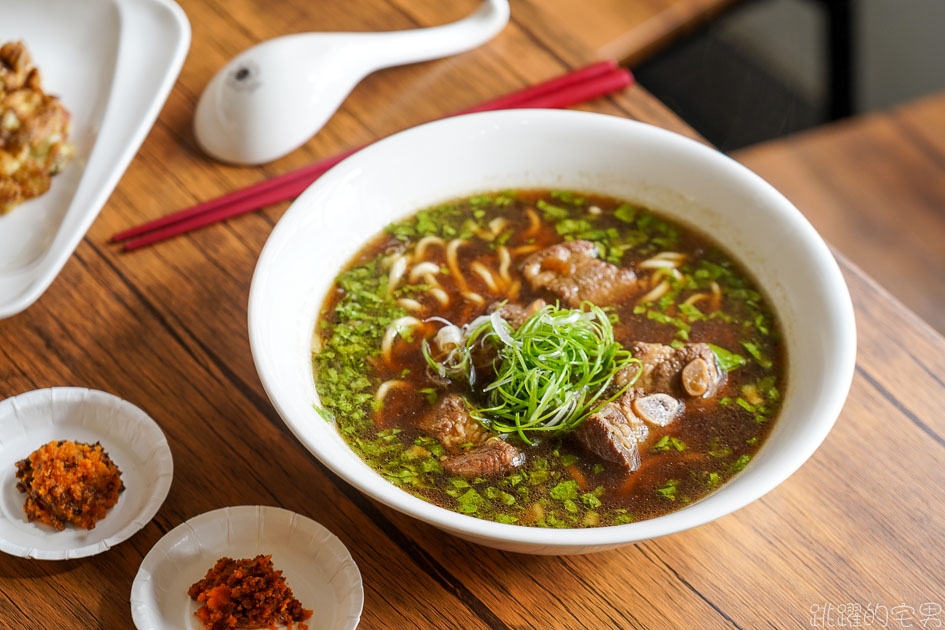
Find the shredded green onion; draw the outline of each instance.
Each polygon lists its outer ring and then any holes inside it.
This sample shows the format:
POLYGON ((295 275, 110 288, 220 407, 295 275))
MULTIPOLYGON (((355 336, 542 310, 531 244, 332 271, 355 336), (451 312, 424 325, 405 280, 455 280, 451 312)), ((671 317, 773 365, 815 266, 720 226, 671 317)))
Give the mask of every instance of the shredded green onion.
POLYGON ((497 377, 482 388, 489 406, 472 410, 470 414, 488 429, 503 434, 517 434, 526 444, 533 444, 536 435, 554 436, 573 430, 587 417, 624 392, 634 381, 611 393, 611 384, 618 371, 633 363, 640 363, 614 339, 612 324, 607 314, 597 306, 585 301, 580 309, 566 309, 549 305, 537 311, 517 330, 496 314, 476 320, 464 331, 465 342, 443 361, 435 361, 426 340, 423 346, 423 354, 432 370, 439 375, 455 377, 463 373, 472 386, 476 385, 471 354, 478 343, 491 343, 498 352, 493 364, 497 377))

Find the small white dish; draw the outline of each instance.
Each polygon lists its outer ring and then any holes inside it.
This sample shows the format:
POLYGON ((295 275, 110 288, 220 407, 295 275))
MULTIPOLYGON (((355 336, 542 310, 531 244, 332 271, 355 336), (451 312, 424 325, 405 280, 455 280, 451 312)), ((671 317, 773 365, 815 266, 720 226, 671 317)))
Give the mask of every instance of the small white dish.
POLYGON ((141 409, 111 394, 82 388, 50 388, 28 392, 0 401, 0 551, 13 555, 44 560, 72 559, 95 555, 129 538, 151 520, 167 496, 173 475, 172 455, 160 427, 141 409), (62 531, 27 520, 23 510, 25 495, 16 489, 16 463, 44 444, 56 440, 69 440, 88 443, 100 442, 120 471, 125 488, 118 501, 91 531, 69 525, 62 531))
POLYGON ((274 568, 282 571, 288 585, 303 607, 314 610, 313 616, 305 622, 311 630, 352 630, 358 625, 363 605, 363 587, 359 570, 344 544, 322 525, 304 516, 280 508, 261 506, 235 506, 203 513, 177 526, 158 541, 143 560, 133 583, 130 597, 133 620, 138 630, 162 630, 201 629, 202 625, 194 615, 200 606, 187 595, 188 588, 203 577, 220 557, 251 558, 260 554, 271 555, 274 568))
POLYGON ((0 319, 18 313, 32 304, 53 281, 98 214, 149 131, 179 72, 190 43, 190 27, 184 12, 171 0, 31 0, 3 3, 0 25, 0 42, 22 39, 40 71, 45 91, 58 96, 72 115, 71 143, 75 146, 75 158, 61 174, 54 177, 49 192, 20 206, 0 218, 0 319))

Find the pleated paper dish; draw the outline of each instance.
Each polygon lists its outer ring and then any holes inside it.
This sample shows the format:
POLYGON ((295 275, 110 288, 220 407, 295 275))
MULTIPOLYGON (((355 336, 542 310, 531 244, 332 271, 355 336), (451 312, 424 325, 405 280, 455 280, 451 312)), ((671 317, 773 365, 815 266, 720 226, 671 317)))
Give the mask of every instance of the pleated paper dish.
POLYGON ((288 585, 303 607, 315 611, 306 623, 310 630, 353 630, 359 622, 364 596, 360 572, 344 544, 322 525, 302 515, 280 508, 261 506, 235 506, 207 512, 182 523, 160 539, 143 560, 132 586, 131 597, 132 617, 138 630, 198 630, 203 626, 194 615, 199 606, 187 596, 189 587, 202 578, 220 557, 251 558, 260 554, 271 555, 274 568, 282 571, 288 585))
POLYGON ((0 550, 13 555, 44 560, 74 559, 98 554, 125 540, 145 526, 157 512, 167 495, 173 476, 172 455, 160 427, 142 410, 130 403, 105 392, 80 388, 50 388, 32 391, 0 401, 0 550), (119 496, 118 503, 90 530, 67 525, 61 532, 41 523, 28 521, 23 508, 26 495, 16 489, 16 463, 47 442, 69 440, 92 444, 99 441, 120 470, 125 489, 119 496))

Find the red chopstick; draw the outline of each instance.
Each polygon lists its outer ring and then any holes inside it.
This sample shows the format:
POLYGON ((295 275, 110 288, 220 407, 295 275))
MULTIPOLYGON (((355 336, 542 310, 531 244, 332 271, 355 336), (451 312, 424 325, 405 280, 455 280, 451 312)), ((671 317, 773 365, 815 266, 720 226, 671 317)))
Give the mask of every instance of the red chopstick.
POLYGON ((553 93, 571 86, 580 84, 605 74, 612 73, 619 69, 615 61, 607 60, 565 74, 561 76, 483 103, 455 112, 452 116, 479 112, 521 107, 520 103, 527 102, 553 93))
MULTIPOLYGON (((275 203, 296 197, 325 172, 340 161, 364 147, 361 146, 271 179, 116 234, 112 238, 113 242, 125 241, 123 251, 130 251, 275 203)), ((617 68, 613 62, 605 61, 528 88, 458 112, 453 115, 513 108, 562 108, 614 92, 630 85, 633 79, 629 71, 617 68)))
MULTIPOLYGON (((363 147, 361 146, 332 157, 245 188, 199 204, 115 234, 112 238, 113 242, 123 241, 206 212, 254 197, 272 189, 278 188, 297 178, 308 178, 315 174, 319 175, 326 170, 325 165, 332 166, 342 159, 363 147)), ((561 89, 584 82, 617 69, 616 63, 612 61, 603 61, 556 78, 457 112, 451 115, 457 115, 513 107, 530 99, 542 97, 561 89)))

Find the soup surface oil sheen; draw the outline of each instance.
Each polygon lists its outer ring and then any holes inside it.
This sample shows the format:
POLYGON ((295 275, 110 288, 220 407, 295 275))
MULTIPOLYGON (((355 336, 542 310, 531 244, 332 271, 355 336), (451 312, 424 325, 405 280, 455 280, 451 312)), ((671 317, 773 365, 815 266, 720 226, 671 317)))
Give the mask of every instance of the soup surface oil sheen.
POLYGON ((313 363, 320 413, 335 425, 349 446, 385 479, 420 498, 457 512, 498 522, 539 527, 586 527, 622 524, 667 514, 707 495, 745 467, 764 442, 779 412, 787 365, 778 324, 763 295, 745 270, 708 238, 640 206, 607 197, 573 192, 540 190, 482 194, 428 208, 391 225, 365 245, 338 276, 321 309, 313 344, 313 363), (501 362, 526 359, 549 366, 567 350, 569 374, 560 386, 575 388, 561 414, 546 413, 541 422, 519 432, 495 428, 528 424, 514 403, 540 408, 540 401, 521 400, 493 385, 501 373, 522 396, 560 393, 501 362), (474 424, 468 442, 451 441, 431 429, 450 402, 474 424), (592 329, 613 336, 613 356, 597 359, 579 337, 592 329), (574 334, 576 343, 536 356, 521 358, 528 348, 574 334), (608 433, 602 447, 590 430, 617 420, 623 434, 608 433), (592 368, 601 375, 592 387, 578 380, 592 368), (641 428, 635 439, 626 438, 628 426, 641 428), (609 410, 624 400, 623 415, 609 410), (476 326, 481 334, 464 346, 476 326), (537 340, 541 328, 554 334, 537 340))

